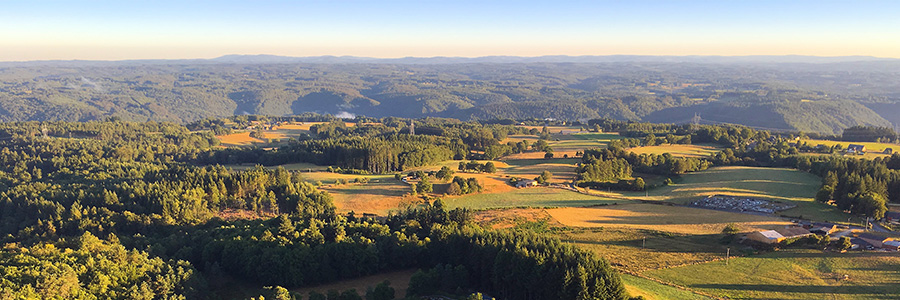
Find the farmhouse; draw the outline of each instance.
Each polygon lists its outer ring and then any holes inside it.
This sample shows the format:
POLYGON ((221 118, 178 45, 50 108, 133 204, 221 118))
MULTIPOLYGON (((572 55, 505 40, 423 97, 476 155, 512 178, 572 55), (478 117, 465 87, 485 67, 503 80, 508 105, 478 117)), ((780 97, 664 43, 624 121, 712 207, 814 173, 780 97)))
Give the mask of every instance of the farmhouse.
POLYGON ((865 145, 855 144, 849 144, 846 150, 846 153, 857 154, 863 154, 867 151, 865 145))
POLYGON ((815 234, 825 235, 829 235, 840 230, 836 224, 824 223, 800 222, 801 226, 806 229, 815 234))
POLYGON ((900 250, 900 241, 892 240, 888 240, 883 243, 882 248, 892 250, 896 250, 894 251, 900 250))
POLYGON ((900 221, 900 212, 890 211, 889 211, 885 213, 885 219, 890 222, 900 221))
POLYGON ((522 188, 529 187, 533 187, 538 185, 537 181, 528 179, 523 179, 525 180, 520 180, 517 182, 516 183, 516 188, 522 188))

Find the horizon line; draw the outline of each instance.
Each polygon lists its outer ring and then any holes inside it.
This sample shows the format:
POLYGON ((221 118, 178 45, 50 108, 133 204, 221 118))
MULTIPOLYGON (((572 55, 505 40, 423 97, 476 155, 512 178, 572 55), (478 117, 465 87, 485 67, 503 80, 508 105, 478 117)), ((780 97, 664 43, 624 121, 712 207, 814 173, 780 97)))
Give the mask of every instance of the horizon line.
POLYGON ((523 55, 505 55, 501 54, 495 55, 465 56, 407 56, 385 57, 328 54, 320 55, 296 56, 263 53, 255 54, 239 54, 233 53, 210 57, 184 58, 146 58, 124 59, 45 59, 29 60, 0 60, 0 63, 29 63, 52 62, 129 62, 152 61, 211 61, 228 57, 265 57, 298 59, 317 58, 350 58, 380 60, 423 59, 472 59, 495 58, 520 58, 529 59, 552 58, 561 58, 622 57, 665 58, 777 58, 811 58, 828 59, 851 58, 864 58, 868 61, 875 60, 900 60, 900 57, 888 57, 868 55, 830 55, 784 54, 730 55, 699 54, 693 55, 660 55, 638 54, 618 54, 578 55, 552 54, 531 56, 523 55))

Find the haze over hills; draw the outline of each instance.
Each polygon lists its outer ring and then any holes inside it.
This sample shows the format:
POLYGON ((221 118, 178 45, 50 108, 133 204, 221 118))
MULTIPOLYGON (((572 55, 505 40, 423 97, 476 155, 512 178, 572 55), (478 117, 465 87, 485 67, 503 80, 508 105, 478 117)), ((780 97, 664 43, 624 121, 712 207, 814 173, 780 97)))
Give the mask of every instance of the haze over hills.
POLYGON ((150 120, 188 122, 204 118, 240 114, 284 115, 311 112, 351 115, 415 117, 451 117, 463 119, 532 118, 583 119, 603 117, 624 120, 681 123, 689 122, 698 114, 704 123, 734 123, 763 128, 833 133, 854 125, 898 126, 900 111, 900 60, 860 56, 840 57, 786 56, 552 56, 530 57, 496 56, 472 58, 448 57, 379 59, 360 57, 290 57, 267 55, 227 55, 213 59, 105 61, 49 61, 0 63, 0 120, 95 120, 113 116, 128 120, 150 120))

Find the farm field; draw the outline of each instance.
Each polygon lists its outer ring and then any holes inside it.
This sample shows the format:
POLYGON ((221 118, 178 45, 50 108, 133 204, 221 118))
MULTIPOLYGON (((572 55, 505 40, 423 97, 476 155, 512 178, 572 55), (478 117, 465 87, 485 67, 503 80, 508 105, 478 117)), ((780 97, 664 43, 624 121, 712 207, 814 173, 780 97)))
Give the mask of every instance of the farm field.
POLYGON ((843 149, 846 149, 849 144, 857 144, 864 145, 866 148, 867 154, 873 154, 883 156, 885 155, 879 153, 882 152, 887 148, 891 148, 896 151, 896 150, 900 150, 900 144, 887 143, 867 142, 851 142, 839 141, 823 140, 809 139, 805 139, 800 141, 802 143, 804 142, 811 146, 822 144, 828 147, 831 147, 837 144, 841 145, 843 149), (880 152, 878 153, 872 153, 874 152, 880 152))
POLYGON ((719 152, 721 148, 713 146, 703 145, 693 145, 671 144, 666 144, 664 145, 637 147, 628 149, 630 151, 640 154, 652 154, 661 155, 665 153, 669 153, 676 157, 707 157, 719 152))
POLYGON ((530 188, 514 189, 508 192, 502 193, 485 193, 465 195, 456 197, 448 197, 444 199, 446 205, 451 209, 459 207, 463 207, 477 210, 484 209, 526 207, 575 207, 615 203, 624 201, 601 197, 588 195, 561 189, 540 187, 530 188))
POLYGON ((692 263, 699 263, 724 258, 727 247, 719 243, 721 235, 717 234, 678 234, 661 231, 629 228, 597 227, 595 228, 569 228, 551 231, 552 235, 579 248, 591 251, 606 259, 619 269, 637 273, 646 271, 692 263))
POLYGON ((554 183, 571 182, 575 176, 575 164, 580 162, 580 159, 571 158, 567 159, 542 159, 518 159, 505 161, 508 167, 500 169, 502 173, 511 176, 523 178, 532 179, 540 175, 545 170, 549 171, 554 175, 549 182, 554 183))
POLYGON ((666 281, 723 297, 736 299, 900 299, 900 291, 897 287, 900 275, 897 271, 900 266, 900 256, 889 252, 825 253, 814 250, 786 250, 752 256, 733 258, 726 265, 724 261, 718 261, 694 265, 649 271, 643 274, 666 281))
MULTIPOLYGON (((594 148, 605 148, 610 141, 624 138, 615 133, 582 133, 560 134, 552 134, 552 138, 548 142, 554 153, 555 158, 560 158, 567 154, 570 157, 575 157, 576 152, 594 148)), ((528 159, 544 159, 544 152, 536 152, 529 152, 509 155, 502 158, 505 160, 528 159)), ((518 142, 524 140, 528 140, 530 144, 538 140, 537 136, 531 135, 513 135, 502 141, 504 144, 509 141, 518 142)), ((551 133, 555 132, 551 129, 551 133)))
MULTIPOLYGON (((327 168, 324 166, 319 166, 314 164, 308 163, 291 163, 293 164, 288 164, 272 166, 262 166, 269 169, 274 169, 279 167, 283 167, 287 170, 294 171, 302 171, 305 177, 309 174, 311 174, 310 171, 321 172, 327 168)), ((224 167, 229 168, 236 170, 245 170, 257 167, 255 164, 243 164, 239 165, 235 164, 236 165, 224 165, 224 167)))
POLYGON ((743 230, 766 229, 774 229, 791 223, 780 218, 711 210, 687 207, 639 203, 632 203, 622 204, 620 199, 620 204, 600 207, 575 207, 551 209, 546 210, 552 217, 564 225, 574 227, 626 228, 667 232, 675 234, 687 234, 704 235, 720 233, 727 223, 737 223, 743 230))
POLYGON ((813 198, 821 184, 821 179, 814 175, 794 169, 731 166, 712 168, 704 171, 685 174, 675 184, 652 189, 645 193, 639 192, 607 192, 591 191, 597 194, 630 199, 642 199, 664 201, 685 204, 706 196, 720 194, 757 198, 794 204, 798 207, 781 212, 781 215, 797 217, 821 221, 846 221, 849 215, 838 210, 834 207, 821 203, 815 202, 813 198))
MULTIPOLYGON (((324 123, 326 122, 306 122, 302 123, 291 123, 274 126, 272 130, 264 130, 265 139, 280 140, 284 140, 290 138, 295 138, 304 133, 309 133, 311 127, 315 125, 324 123)), ((220 141, 220 145, 224 147, 237 147, 257 145, 267 145, 267 140, 250 137, 251 131, 237 131, 230 134, 217 136, 220 141)), ((356 126, 356 123, 344 122, 347 127, 356 126)), ((375 124, 379 123, 364 123, 364 125, 375 124)))
POLYGON ((641 296, 648 300, 681 300, 704 299, 710 299, 710 298, 670 286, 659 283, 651 280, 628 274, 619 274, 628 294, 633 297, 641 296))

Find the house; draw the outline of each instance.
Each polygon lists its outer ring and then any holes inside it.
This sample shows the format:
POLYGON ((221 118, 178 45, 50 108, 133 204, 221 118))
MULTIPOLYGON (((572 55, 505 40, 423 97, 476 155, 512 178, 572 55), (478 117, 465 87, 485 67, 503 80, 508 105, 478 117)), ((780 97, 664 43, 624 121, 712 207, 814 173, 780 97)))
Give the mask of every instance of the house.
POLYGON ((896 251, 899 250, 900 250, 900 241, 892 240, 886 240, 888 241, 884 241, 882 245, 882 248, 896 251))
POLYGON ((833 224, 819 223, 813 223, 808 229, 811 233, 823 235, 829 235, 839 230, 837 225, 833 224))
POLYGON ((876 248, 882 248, 884 243, 887 239, 883 237, 875 235, 869 234, 867 234, 863 233, 865 234, 860 234, 856 237, 860 239, 861 239, 876 248))
POLYGON ((529 187, 533 187, 538 185, 537 181, 528 179, 524 179, 516 182, 516 188, 522 188, 529 187))
POLYGON ((883 152, 883 154, 885 154, 889 155, 893 154, 893 149, 891 148, 886 148, 883 152))
POLYGON ((885 213, 885 219, 889 222, 900 222, 900 212, 890 211, 889 211, 885 213))
POLYGON ((847 153, 860 154, 865 154, 866 150, 866 149, 865 145, 855 144, 849 144, 846 150, 847 153))
POLYGON ((755 149, 758 145, 758 142, 754 141, 747 144, 746 149, 751 150, 755 149))
POLYGON ((851 250, 869 250, 874 249, 874 246, 862 239, 856 238, 851 238, 851 250))

